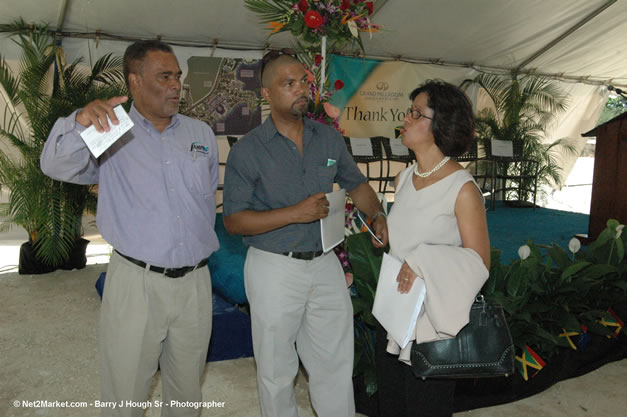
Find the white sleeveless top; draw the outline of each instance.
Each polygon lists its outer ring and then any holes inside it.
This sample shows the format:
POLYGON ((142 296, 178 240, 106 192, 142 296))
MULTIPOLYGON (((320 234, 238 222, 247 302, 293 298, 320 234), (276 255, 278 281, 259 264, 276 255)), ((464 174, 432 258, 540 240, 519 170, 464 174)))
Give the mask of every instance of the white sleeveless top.
POLYGON ((395 199, 387 220, 389 232, 390 253, 398 259, 403 260, 421 244, 447 245, 461 247, 462 243, 455 212, 455 204, 459 191, 464 184, 470 181, 477 185, 471 174, 465 169, 459 170, 420 190, 414 188, 412 178, 415 164, 408 167, 401 172, 395 195, 395 199))

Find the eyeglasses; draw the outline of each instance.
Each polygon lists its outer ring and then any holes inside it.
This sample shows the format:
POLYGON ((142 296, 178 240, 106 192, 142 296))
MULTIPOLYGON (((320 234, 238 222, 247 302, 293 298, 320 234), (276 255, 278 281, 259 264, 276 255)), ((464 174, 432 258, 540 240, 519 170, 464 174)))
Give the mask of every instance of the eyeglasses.
POLYGON ((411 107, 406 110, 406 114, 410 114, 411 116, 414 120, 418 120, 423 117, 430 120, 433 120, 433 118, 425 115, 421 112, 418 110, 412 109, 411 107))
POLYGON ((297 59, 297 55, 295 50, 288 48, 284 48, 280 50, 272 50, 268 52, 263 56, 262 60, 261 71, 261 75, 263 75, 264 70, 267 64, 281 56, 285 55, 290 56, 297 59))

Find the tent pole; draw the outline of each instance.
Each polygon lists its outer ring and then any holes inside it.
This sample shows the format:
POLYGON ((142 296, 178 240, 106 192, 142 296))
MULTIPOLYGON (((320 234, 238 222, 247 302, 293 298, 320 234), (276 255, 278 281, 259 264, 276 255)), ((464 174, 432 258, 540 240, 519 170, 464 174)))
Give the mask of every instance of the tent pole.
POLYGON ((598 15, 616 2, 618 0, 609 0, 585 17, 579 22, 569 29, 564 33, 528 58, 521 63, 516 67, 514 71, 518 71, 543 54, 552 48, 557 44, 598 15))

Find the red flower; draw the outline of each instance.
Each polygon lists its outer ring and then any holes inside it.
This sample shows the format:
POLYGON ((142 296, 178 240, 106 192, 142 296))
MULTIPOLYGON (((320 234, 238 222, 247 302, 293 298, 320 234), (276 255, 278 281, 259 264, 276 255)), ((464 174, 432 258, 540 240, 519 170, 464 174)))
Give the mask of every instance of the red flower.
POLYGON ((300 0, 298 3, 298 7, 301 12, 304 13, 309 9, 308 1, 306 0, 300 0))
POLYGON ((339 79, 337 80, 336 80, 334 84, 334 88, 337 90, 341 90, 344 86, 344 83, 339 79))
POLYGON ((372 14, 374 10, 374 6, 372 1, 369 1, 365 3, 365 5, 368 10, 368 14, 370 15, 372 14))
POLYGON ((308 10, 304 17, 305 23, 308 27, 314 29, 322 25, 323 21, 323 19, 320 13, 316 11, 312 10, 308 10))
POLYGON ((342 5, 340 7, 341 10, 344 11, 350 8, 350 4, 349 0, 343 0, 342 3, 342 5))
POLYGON ((315 66, 319 66, 321 64, 322 60, 322 56, 320 54, 316 54, 314 60, 315 66))

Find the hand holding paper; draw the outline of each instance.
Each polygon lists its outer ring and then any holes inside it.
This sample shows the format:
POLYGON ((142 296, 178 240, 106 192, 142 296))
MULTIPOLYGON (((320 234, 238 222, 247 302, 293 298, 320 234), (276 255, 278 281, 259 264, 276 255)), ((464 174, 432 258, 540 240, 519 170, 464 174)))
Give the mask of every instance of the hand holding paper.
POLYGON ((426 288, 423 279, 416 278, 409 292, 402 295, 398 290, 398 285, 396 279, 402 267, 402 261, 384 253, 379 277, 372 313, 400 347, 404 348, 412 338, 416 324, 426 293, 426 288))
POLYGON ((109 123, 110 128, 109 131, 101 132, 98 131, 94 124, 82 132, 81 136, 94 157, 98 158, 106 150, 133 126, 133 122, 121 105, 119 105, 113 109, 118 122, 117 125, 112 124, 110 119, 107 113, 105 113, 109 123))

